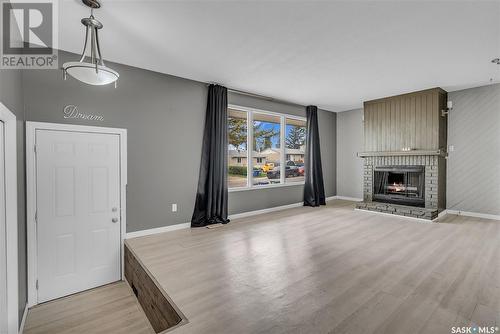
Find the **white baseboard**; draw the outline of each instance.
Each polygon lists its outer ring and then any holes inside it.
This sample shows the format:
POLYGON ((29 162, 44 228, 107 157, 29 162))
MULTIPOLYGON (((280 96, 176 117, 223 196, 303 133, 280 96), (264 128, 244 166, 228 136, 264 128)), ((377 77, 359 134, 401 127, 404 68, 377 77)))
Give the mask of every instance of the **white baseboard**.
POLYGON ((460 215, 464 216, 480 218, 496 220, 500 220, 500 215, 487 214, 474 212, 456 210, 448 209, 444 211, 449 214, 460 215))
MULTIPOLYGON (((303 206, 303 202, 298 202, 300 203, 297 203, 286 205, 275 207, 252 211, 242 213, 234 214, 229 216, 230 219, 236 219, 241 218, 248 217, 261 214, 284 210, 292 208, 299 207, 303 206)), ((358 201, 362 201, 362 199, 356 198, 347 197, 339 196, 331 196, 325 198, 325 201, 339 200, 358 201)))
POLYGON ((445 216, 446 216, 447 212, 447 210, 444 210, 440 212, 439 211, 437 219, 441 218, 445 216))
MULTIPOLYGON (((167 232, 188 228, 190 227, 190 222, 184 223, 150 229, 126 233, 126 239, 134 238, 144 236, 167 232)), ((235 219, 244 218, 257 215, 289 209, 303 206, 303 202, 298 202, 300 203, 295 203, 286 205, 269 208, 258 210, 251 211, 229 215, 228 219, 235 219)), ((362 201, 362 199, 340 196, 330 196, 325 199, 326 201, 337 200, 337 199, 353 201, 362 201)))
POLYGON ((129 239, 144 236, 150 235, 167 232, 173 231, 181 229, 189 228, 191 223, 189 221, 188 223, 184 223, 167 226, 162 227, 143 230, 132 232, 126 233, 126 239, 129 239))
POLYGON ((333 196, 336 198, 334 199, 343 200, 358 202, 362 202, 363 200, 363 198, 359 198, 344 196, 333 196))
POLYGON ((353 210, 369 214, 375 214, 379 215, 388 216, 396 218, 401 218, 405 219, 412 220, 424 223, 435 223, 437 218, 433 219, 435 220, 431 220, 420 218, 412 217, 400 215, 387 213, 382 212, 365 210, 356 208, 353 210))
POLYGON ((19 330, 19 334, 22 334, 24 330, 26 320, 29 309, 27 304, 26 303, 24 310, 19 330))
MULTIPOLYGON (((126 239, 134 238, 139 237, 156 234, 160 233, 169 232, 181 229, 189 228, 191 224, 189 221, 188 223, 184 223, 167 226, 156 228, 126 233, 126 239)), ((298 203, 275 207, 258 210, 229 215, 228 219, 236 219, 248 217, 266 213, 268 213, 303 206, 302 202, 298 203)))

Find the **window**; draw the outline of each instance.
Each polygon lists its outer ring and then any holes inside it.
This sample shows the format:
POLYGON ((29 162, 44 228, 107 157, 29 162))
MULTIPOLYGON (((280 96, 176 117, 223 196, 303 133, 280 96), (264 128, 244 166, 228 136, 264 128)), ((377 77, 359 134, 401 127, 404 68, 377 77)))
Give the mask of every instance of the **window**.
POLYGON ((233 189, 261 188, 263 187, 284 184, 299 184, 304 182, 304 167, 306 122, 305 118, 240 107, 228 107, 228 136, 229 140, 228 151, 228 188, 233 189))
POLYGON ((304 173, 305 175, 304 166, 305 149, 306 129, 306 121, 301 119, 286 118, 285 149, 286 162, 287 168, 285 182, 304 182, 305 180, 304 173))
POLYGON ((254 169, 252 186, 260 186, 272 184, 277 184, 281 183, 280 172, 281 152, 280 148, 281 130, 281 117, 262 113, 253 113, 253 156, 264 155, 268 164, 267 166, 263 167, 255 166, 254 169))
POLYGON ((248 187, 247 167, 247 112, 235 110, 229 109, 228 114, 228 188, 235 188, 248 187))

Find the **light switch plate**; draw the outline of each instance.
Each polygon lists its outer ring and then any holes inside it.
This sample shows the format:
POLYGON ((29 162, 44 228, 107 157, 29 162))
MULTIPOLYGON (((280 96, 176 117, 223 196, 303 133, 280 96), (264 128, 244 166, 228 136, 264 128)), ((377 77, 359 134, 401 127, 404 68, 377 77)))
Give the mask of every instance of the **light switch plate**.
POLYGON ((454 145, 449 145, 448 150, 448 152, 453 152, 454 150, 454 145))
POLYGON ((177 212, 177 204, 175 203, 173 204, 172 205, 172 212, 177 212))

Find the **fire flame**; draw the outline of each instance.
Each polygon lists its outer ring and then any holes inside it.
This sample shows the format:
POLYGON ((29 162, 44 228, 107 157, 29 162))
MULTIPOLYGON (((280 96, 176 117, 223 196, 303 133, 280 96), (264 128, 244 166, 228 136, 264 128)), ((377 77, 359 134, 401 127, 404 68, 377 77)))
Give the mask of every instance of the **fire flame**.
POLYGON ((393 187, 394 191, 399 192, 404 191, 405 189, 405 187, 401 184, 396 184, 396 182, 394 182, 393 187))

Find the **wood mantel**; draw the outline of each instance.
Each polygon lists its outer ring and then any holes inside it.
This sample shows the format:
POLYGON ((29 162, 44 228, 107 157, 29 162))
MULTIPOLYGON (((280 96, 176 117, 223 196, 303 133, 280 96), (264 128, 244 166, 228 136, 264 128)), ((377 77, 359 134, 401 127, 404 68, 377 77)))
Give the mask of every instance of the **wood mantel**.
POLYGON ((385 156, 440 156, 445 157, 447 153, 442 150, 413 150, 409 151, 378 151, 362 152, 358 152, 357 156, 362 158, 366 157, 385 156))

